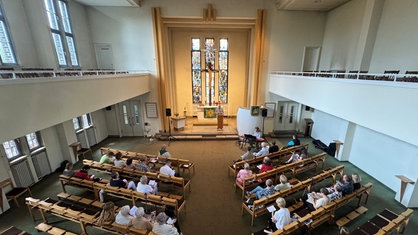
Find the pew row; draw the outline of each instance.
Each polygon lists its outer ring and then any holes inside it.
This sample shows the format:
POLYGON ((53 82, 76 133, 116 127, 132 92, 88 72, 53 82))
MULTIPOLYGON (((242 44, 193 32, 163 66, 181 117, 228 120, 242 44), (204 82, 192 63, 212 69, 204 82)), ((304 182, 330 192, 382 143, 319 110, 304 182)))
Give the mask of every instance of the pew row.
MULTIPOLYGON (((43 200, 27 197, 26 201, 30 214, 33 214, 32 210, 37 209, 40 211, 44 225, 35 227, 39 230, 45 229, 49 234, 49 231, 58 232, 66 232, 63 230, 58 228, 54 230, 48 226, 46 216, 47 213, 57 216, 66 220, 72 221, 80 224, 81 230, 81 234, 87 235, 87 226, 91 226, 104 231, 116 234, 147 235, 149 231, 137 229, 131 226, 123 226, 119 225, 114 222, 112 224, 100 225, 97 222, 98 217, 102 209, 96 205, 100 205, 89 199, 80 198, 80 201, 68 201, 56 200, 49 198, 43 200), (89 204, 84 203, 89 200, 93 202, 89 204)), ((116 213, 120 209, 115 206, 116 213)), ((68 234, 68 232, 64 233, 54 233, 57 234, 68 234)))
POLYGON ((179 215, 181 211, 186 209, 186 201, 183 196, 159 192, 159 195, 146 194, 138 192, 139 191, 124 188, 120 188, 108 185, 108 183, 106 180, 102 180, 99 182, 95 182, 82 179, 75 177, 71 177, 60 175, 59 177, 64 192, 66 192, 65 186, 72 186, 82 188, 94 192, 95 198, 98 199, 100 190, 104 190, 106 194, 115 197, 131 201, 134 206, 138 201, 140 204, 153 206, 161 208, 165 206, 169 206, 173 207, 179 221, 179 215))
POLYGON ((304 149, 308 149, 309 144, 305 144, 303 145, 293 146, 288 148, 282 149, 276 152, 267 154, 268 155, 256 157, 252 159, 245 161, 240 161, 236 162, 233 164, 228 166, 228 176, 232 175, 236 176, 239 170, 243 169, 245 163, 248 163, 251 167, 255 169, 256 166, 262 163, 264 157, 269 157, 272 162, 278 162, 278 164, 281 164, 290 157, 293 151, 296 151, 304 149))
MULTIPOLYGON (((318 183, 332 177, 335 183, 336 175, 342 176, 344 168, 345 166, 341 165, 334 168, 325 171, 312 177, 312 178, 302 181, 294 185, 287 189, 278 191, 274 194, 268 196, 254 201, 252 209, 246 203, 242 203, 242 215, 246 210, 251 216, 251 225, 253 226, 255 218, 268 213, 267 207, 271 206, 271 205, 275 206, 276 199, 280 197, 285 198, 295 194, 300 193, 304 191, 309 192, 313 184, 318 183)), ((289 211, 294 211, 304 205, 301 203, 296 203, 295 205, 288 207, 289 211)))
POLYGON ((150 179, 156 180, 158 182, 170 183, 173 187, 174 186, 178 187, 182 189, 183 196, 185 196, 187 189, 191 193, 191 180, 187 180, 181 177, 170 176, 157 173, 159 172, 145 172, 134 169, 123 167, 117 167, 111 164, 102 163, 95 161, 84 159, 83 162, 84 165, 88 165, 92 169, 97 171, 108 172, 118 172, 120 176, 124 178, 128 178, 132 179, 137 180, 142 176, 146 176, 150 179))
POLYGON ((180 173, 180 169, 181 170, 184 176, 185 171, 188 171, 188 174, 191 178, 191 175, 195 173, 195 164, 189 160, 187 159, 174 158, 172 157, 168 158, 166 157, 149 154, 135 152, 123 150, 109 148, 102 147, 100 150, 102 155, 110 151, 114 153, 121 152, 123 156, 130 157, 134 159, 138 160, 145 157, 155 159, 155 163, 164 164, 168 159, 172 162, 171 166, 176 168, 176 171, 180 173))
MULTIPOLYGON (((363 203, 366 204, 372 188, 372 183, 367 183, 357 190, 350 194, 346 195, 341 198, 331 202, 324 206, 303 216, 298 218, 298 220, 286 225, 283 229, 279 229, 271 234, 274 235, 291 234, 296 231, 300 229, 307 229, 308 233, 317 227, 321 225, 326 222, 332 224, 334 221, 335 211, 342 206, 350 202, 356 198, 358 199, 357 208, 361 203, 365 194, 366 198, 363 203)), ((261 234, 257 232, 256 234, 261 234)))
POLYGON ((250 177, 245 178, 242 185, 235 181, 234 184, 235 189, 240 188, 242 191, 242 198, 246 197, 245 196, 245 191, 248 191, 258 185, 258 180, 264 181, 267 179, 272 179, 275 183, 281 174, 286 174, 291 173, 293 177, 298 174, 312 169, 316 169, 321 162, 321 167, 323 168, 325 161, 326 157, 326 153, 321 153, 310 157, 306 158, 300 161, 291 163, 274 168, 271 170, 254 175, 250 177))
POLYGON ((393 212, 388 209, 381 212, 364 224, 360 226, 350 234, 371 234, 382 235, 395 234, 399 234, 403 233, 405 229, 409 222, 410 217, 413 213, 413 209, 408 209, 400 214, 399 215, 393 212))

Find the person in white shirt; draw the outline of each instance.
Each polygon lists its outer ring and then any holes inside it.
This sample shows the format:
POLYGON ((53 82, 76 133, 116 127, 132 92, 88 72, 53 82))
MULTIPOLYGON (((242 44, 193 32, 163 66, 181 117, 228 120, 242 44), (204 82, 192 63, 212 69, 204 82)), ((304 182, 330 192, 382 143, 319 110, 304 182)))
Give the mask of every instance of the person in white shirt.
POLYGON ((167 161, 165 165, 160 168, 160 173, 165 175, 172 176, 176 176, 175 169, 174 171, 171 167, 171 161, 167 161))
POLYGON ((126 164, 124 160, 122 160, 122 153, 118 152, 115 155, 114 165, 117 167, 126 167, 126 164))
POLYGON ((278 229, 283 229, 283 227, 291 223, 292 221, 289 210, 286 207, 285 209, 286 203, 286 202, 284 198, 279 197, 279 198, 276 199, 276 203, 279 208, 280 209, 272 213, 272 217, 271 219, 274 225, 272 229, 275 231, 278 229))
POLYGON ((257 138, 262 138, 262 134, 260 128, 259 127, 255 127, 255 132, 254 130, 253 136, 255 136, 257 138))
POLYGON ((269 145, 268 147, 267 143, 263 142, 261 145, 261 147, 262 147, 260 151, 255 153, 254 154, 255 157, 262 156, 269 154, 269 145))
POLYGON ((148 183, 148 179, 147 176, 142 176, 140 179, 140 181, 137 186, 136 190, 139 192, 141 192, 147 194, 153 194, 157 195, 157 185, 156 181, 154 185, 150 185, 146 183, 148 183))
POLYGON ((163 211, 156 216, 156 221, 153 226, 152 232, 159 235, 179 235, 179 233, 177 229, 172 225, 166 223, 168 218, 166 214, 163 211))
POLYGON ((128 205, 126 205, 122 207, 116 217, 115 220, 116 223, 122 225, 132 225, 132 221, 133 217, 130 215, 129 214, 130 210, 130 206, 128 205))

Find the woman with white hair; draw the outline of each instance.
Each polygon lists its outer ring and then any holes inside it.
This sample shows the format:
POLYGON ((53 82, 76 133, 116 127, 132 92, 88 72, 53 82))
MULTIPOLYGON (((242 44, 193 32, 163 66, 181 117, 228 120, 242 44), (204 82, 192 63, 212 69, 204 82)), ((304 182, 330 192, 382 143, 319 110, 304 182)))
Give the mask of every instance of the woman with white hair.
POLYGON ((148 179, 145 175, 141 177, 139 182, 138 183, 136 190, 139 192, 141 192, 147 194, 153 194, 157 195, 157 184, 154 180, 153 182, 155 182, 151 185, 148 184, 148 179))
POLYGON ((130 206, 128 205, 126 205, 122 207, 116 217, 115 221, 117 224, 124 225, 132 225, 132 221, 133 217, 129 214, 130 210, 130 206))
POLYGON ((266 142, 262 142, 261 145, 261 150, 258 152, 254 153, 254 155, 255 157, 262 156, 269 154, 269 147, 267 143, 266 142))
POLYGON ((274 231, 278 229, 281 229, 288 224, 290 224, 292 221, 289 210, 284 206, 286 206, 286 202, 284 198, 279 197, 279 198, 276 199, 276 203, 279 208, 279 210, 272 212, 272 216, 271 221, 272 221, 274 226, 272 226, 273 230, 274 231))
POLYGON ((253 175, 252 171, 250 169, 250 165, 247 163, 244 164, 244 169, 242 169, 238 172, 236 180, 238 184, 243 185, 243 181, 244 179, 253 175))
POLYGON ((167 221, 168 217, 163 211, 156 216, 156 220, 153 226, 152 232, 158 235, 179 235, 178 231, 177 230, 173 225, 167 224, 167 221))
POLYGON ((146 215, 143 207, 139 207, 135 212, 135 216, 132 220, 132 224, 134 228, 141 229, 145 229, 149 231, 150 231, 154 228, 153 227, 150 221, 145 217, 146 215))

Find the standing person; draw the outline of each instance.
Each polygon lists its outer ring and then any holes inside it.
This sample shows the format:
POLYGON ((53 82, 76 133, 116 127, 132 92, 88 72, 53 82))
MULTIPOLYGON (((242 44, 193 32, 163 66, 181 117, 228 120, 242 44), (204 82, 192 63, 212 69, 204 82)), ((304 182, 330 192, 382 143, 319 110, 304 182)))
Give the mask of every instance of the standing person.
POLYGON ((283 227, 291 223, 292 221, 289 210, 284 206, 286 206, 286 202, 284 198, 279 197, 279 198, 276 199, 276 203, 279 208, 279 210, 272 212, 271 223, 272 221, 271 228, 274 230, 272 231, 276 231, 278 229, 283 229, 283 227))
POLYGON ((276 141, 272 141, 272 146, 269 147, 269 153, 277 152, 279 149, 280 148, 276 145, 276 141))
POLYGON ((167 145, 163 144, 161 148, 158 152, 157 155, 160 156, 166 157, 169 158, 171 157, 171 155, 167 150, 167 145))
POLYGON ((218 103, 218 107, 216 108, 215 112, 217 116, 217 128, 218 130, 222 130, 223 128, 223 118, 224 112, 222 107, 220 103, 218 103))
POLYGON ((100 162, 101 164, 105 163, 112 164, 114 159, 113 159, 114 157, 114 153, 111 151, 108 152, 101 157, 100 162))

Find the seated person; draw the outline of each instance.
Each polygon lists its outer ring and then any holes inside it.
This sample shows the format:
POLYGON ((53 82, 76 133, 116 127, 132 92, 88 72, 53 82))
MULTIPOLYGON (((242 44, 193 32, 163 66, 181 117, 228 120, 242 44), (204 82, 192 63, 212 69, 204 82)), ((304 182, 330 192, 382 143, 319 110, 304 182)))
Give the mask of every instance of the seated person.
POLYGON ((288 146, 287 147, 297 146, 300 145, 300 141, 295 134, 294 136, 293 134, 292 139, 292 140, 288 142, 288 146))
POLYGON ((108 152, 101 157, 100 162, 101 164, 104 163, 112 164, 114 159, 113 160, 114 156, 114 153, 111 151, 108 152))
POLYGON ((246 178, 253 176, 253 174, 251 170, 250 169, 250 165, 247 163, 244 164, 244 169, 242 169, 237 173, 237 177, 236 180, 238 184, 243 185, 243 180, 246 178))
POLYGON ((342 188, 339 184, 335 184, 332 186, 325 189, 327 189, 329 194, 327 195, 330 200, 331 201, 335 201, 333 200, 340 199, 342 196, 342 188))
POLYGON ((252 149, 252 147, 250 146, 247 147, 247 152, 242 155, 239 159, 235 160, 234 161, 234 162, 243 161, 249 160, 254 158, 254 156, 251 151, 252 149))
POLYGON ((167 161, 165 165, 160 168, 160 174, 162 174, 170 176, 174 176, 178 177, 179 175, 180 174, 176 173, 174 169, 172 169, 171 165, 171 161, 167 161))
POLYGON ((254 130, 253 136, 254 136, 259 139, 262 138, 262 133, 259 127, 255 127, 255 132, 254 130))
MULTIPOLYGON (((151 231, 153 227, 152 226, 151 221, 147 219, 146 216, 145 212, 143 207, 139 207, 135 212, 135 215, 133 219, 132 220, 132 226, 137 229, 145 229, 149 231, 151 231)), ((151 220, 155 218, 153 218, 151 217, 151 220)))
POLYGON ((342 178, 342 183, 341 181, 337 181, 337 185, 338 184, 341 186, 342 190, 342 195, 344 196, 353 192, 353 185, 351 175, 345 174, 344 174, 342 178))
POLYGON ((167 221, 168 217, 163 211, 156 216, 156 221, 153 226, 152 232, 157 234, 160 235, 179 235, 179 233, 176 228, 173 225, 167 224, 167 221))
POLYGON ((288 209, 284 206, 286 206, 286 202, 284 198, 279 197, 279 198, 276 199, 276 203, 279 208, 280 209, 276 211, 271 213, 272 217, 271 216, 270 226, 273 231, 275 231, 278 229, 283 229, 283 227, 291 223, 292 222, 292 218, 290 217, 290 213, 288 209))
POLYGON ((308 153, 306 148, 302 148, 304 149, 300 150, 299 154, 302 159, 304 159, 308 157, 308 153))
POLYGON ((159 151, 158 150, 157 156, 161 156, 169 158, 171 157, 171 154, 167 151, 167 147, 164 143, 159 151))
POLYGON ((115 155, 114 165, 117 167, 126 167, 126 164, 124 160, 122 160, 122 153, 118 152, 115 155))
POLYGON ((302 199, 302 200, 306 206, 307 206, 310 211, 313 211, 323 206, 327 205, 330 201, 327 195, 328 195, 328 191, 326 188, 322 188, 321 187, 320 192, 316 193, 317 192, 308 193, 308 194, 303 196, 302 199))
POLYGON ((82 169, 75 173, 74 176, 91 181, 93 181, 94 177, 94 175, 89 175, 88 170, 91 168, 87 165, 83 165, 82 169))
POLYGON ((136 189, 139 193, 140 192, 147 194, 153 194, 158 195, 157 184, 154 180, 155 184, 151 185, 148 184, 148 179, 145 175, 141 177, 136 189))
POLYGON ((122 207, 119 212, 116 216, 115 221, 117 224, 124 225, 132 225, 132 221, 133 217, 129 214, 130 212, 130 206, 128 205, 126 205, 122 207))
POLYGON ((113 202, 109 201, 104 204, 101 212, 99 216, 96 221, 96 223, 100 226, 104 225, 108 225, 112 224, 115 220, 115 206, 113 202))
POLYGON ((291 185, 288 181, 287 177, 283 174, 281 174, 279 178, 280 183, 278 184, 273 188, 277 191, 278 191, 292 187, 291 186, 291 185))
MULTIPOLYGON (((268 171, 273 169, 274 167, 271 162, 270 158, 268 157, 264 157, 263 160, 263 162, 259 171, 259 173, 267 172, 268 171)), ((262 183, 263 181, 267 179, 259 179, 258 182, 262 183)))
POLYGON ((73 167, 73 163, 67 162, 65 168, 63 172, 63 175, 70 177, 74 175, 73 167))
POLYGON ((112 175, 110 180, 109 183, 110 186, 119 187, 136 190, 136 187, 134 182, 132 181, 129 182, 125 179, 121 179, 119 174, 118 172, 114 172, 112 175))
POLYGON ((354 190, 356 190, 360 188, 361 186, 361 178, 357 173, 353 173, 352 175, 353 189, 354 190))
POLYGON ((141 171, 146 172, 150 171, 150 167, 146 164, 146 159, 147 158, 143 157, 139 159, 139 164, 138 164, 135 166, 137 170, 141 171))
POLYGON ((179 233, 180 235, 182 234, 181 231, 178 221, 176 218, 175 213, 175 208, 172 206, 166 206, 164 211, 165 212, 170 221, 171 218, 171 223, 172 223, 179 233))
POLYGON ((279 147, 276 145, 276 141, 272 141, 272 146, 269 147, 269 153, 271 153, 279 151, 279 147))
POLYGON ((126 168, 132 169, 136 169, 136 164, 133 163, 133 160, 130 156, 126 161, 126 168))
POLYGON ((288 164, 286 163, 291 163, 303 160, 303 158, 301 156, 299 151, 293 151, 291 157, 284 163, 288 164))
POLYGON ((269 145, 268 147, 267 143, 263 142, 262 144, 261 142, 261 147, 262 147, 260 151, 255 153, 254 154, 255 157, 267 155, 269 153, 268 149, 269 151, 269 145))
MULTIPOLYGON (((250 196, 255 193, 256 195, 256 199, 260 199, 264 197, 266 197, 275 193, 276 192, 274 188, 273 181, 274 180, 268 179, 266 181, 266 187, 264 188, 260 187, 262 186, 257 186, 257 187, 250 191, 247 191, 245 195, 250 196)), ((249 202, 249 200, 246 201, 249 202)))

